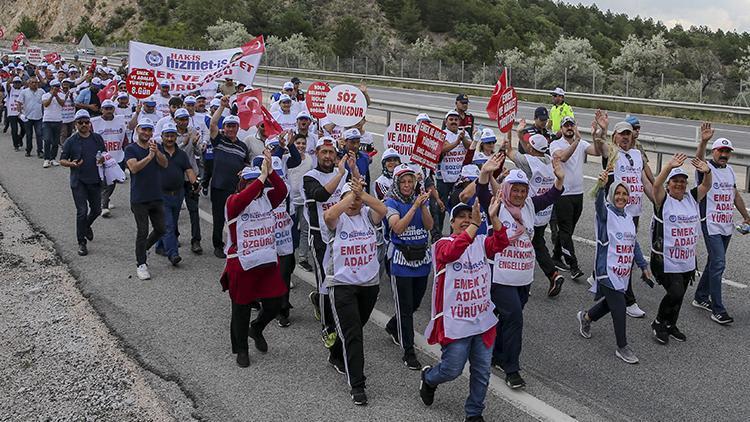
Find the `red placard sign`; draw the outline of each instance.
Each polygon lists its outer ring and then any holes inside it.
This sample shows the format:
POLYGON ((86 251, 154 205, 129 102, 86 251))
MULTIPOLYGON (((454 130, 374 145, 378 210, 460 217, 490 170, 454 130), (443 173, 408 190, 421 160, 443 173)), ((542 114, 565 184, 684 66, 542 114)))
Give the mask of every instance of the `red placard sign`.
POLYGON ((139 69, 132 69, 127 78, 126 83, 126 89, 129 94, 138 99, 144 99, 150 97, 156 90, 158 86, 153 70, 149 69, 139 69))
POLYGON ((411 158, 411 162, 434 171, 439 161, 445 139, 445 132, 438 127, 423 121, 418 128, 416 141, 413 148, 411 158))
POLYGON ((506 133, 512 130, 518 107, 517 95, 515 89, 512 87, 508 87, 503 91, 498 107, 497 113, 498 117, 498 127, 502 133, 506 133))
POLYGON ((321 119, 326 116, 325 107, 325 102, 326 96, 331 89, 329 85, 325 82, 314 82, 309 86, 305 97, 306 105, 310 113, 314 118, 321 119))

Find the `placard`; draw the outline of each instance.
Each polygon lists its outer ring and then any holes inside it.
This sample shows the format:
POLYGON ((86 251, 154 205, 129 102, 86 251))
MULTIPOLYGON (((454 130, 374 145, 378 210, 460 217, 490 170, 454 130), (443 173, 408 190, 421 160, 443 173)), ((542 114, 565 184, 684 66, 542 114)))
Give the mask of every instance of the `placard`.
POLYGON ((27 47, 26 51, 26 55, 27 61, 31 63, 36 65, 40 64, 42 59, 41 48, 37 47, 27 47))
POLYGON ((305 102, 311 116, 318 119, 322 119, 326 116, 325 105, 326 96, 331 90, 329 83, 319 81, 313 83, 309 86, 305 96, 305 102))
POLYGON ((409 161, 417 138, 417 132, 418 126, 415 122, 405 121, 394 121, 389 125, 384 134, 384 144, 385 148, 392 148, 398 151, 402 163, 405 163, 409 161))
POLYGON ((438 127, 426 122, 421 122, 417 134, 417 138, 412 153, 411 162, 436 171, 437 164, 439 161, 445 139, 445 132, 438 127))
POLYGON ((129 94, 138 99, 144 99, 150 97, 157 90, 158 86, 153 70, 149 69, 143 69, 135 68, 130 71, 126 80, 126 89, 129 94))
POLYGON ((329 120, 335 124, 342 127, 350 127, 355 125, 361 121, 365 116, 367 111, 367 102, 365 97, 361 90, 354 86, 345 84, 334 87, 326 96, 325 103, 325 113, 329 120))

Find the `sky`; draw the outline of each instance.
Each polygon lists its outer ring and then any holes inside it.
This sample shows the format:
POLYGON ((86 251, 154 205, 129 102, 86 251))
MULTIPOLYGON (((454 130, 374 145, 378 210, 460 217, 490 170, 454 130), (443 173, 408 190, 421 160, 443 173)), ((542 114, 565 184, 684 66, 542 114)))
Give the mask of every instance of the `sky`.
POLYGON ((750 0, 631 0, 627 1, 617 0, 562 0, 567 3, 588 5, 596 4, 599 9, 604 11, 608 9, 618 13, 624 13, 634 18, 637 14, 643 18, 650 18, 662 21, 668 28, 680 23, 686 29, 693 25, 697 26, 704 25, 714 30, 721 29, 725 31, 750 32, 750 0))

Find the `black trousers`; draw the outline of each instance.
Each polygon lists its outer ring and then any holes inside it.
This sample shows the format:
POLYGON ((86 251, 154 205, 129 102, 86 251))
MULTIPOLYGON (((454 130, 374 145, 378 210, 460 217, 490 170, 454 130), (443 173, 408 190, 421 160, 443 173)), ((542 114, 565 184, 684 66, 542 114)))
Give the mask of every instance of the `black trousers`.
POLYGON ((659 282, 665 288, 666 292, 659 306, 657 317, 658 321, 670 326, 676 325, 681 308, 684 296, 688 286, 694 277, 694 271, 682 273, 663 273, 659 275, 659 282))
POLYGON ((603 297, 587 311, 589 318, 593 321, 597 321, 608 313, 611 313, 615 334, 617 346, 621 348, 627 346, 626 331, 626 307, 625 294, 598 283, 597 288, 597 296, 603 297))
POLYGON ((210 196, 212 207, 213 226, 212 237, 212 241, 214 248, 223 248, 224 246, 223 236, 225 221, 225 206, 227 198, 234 192, 221 189, 211 188, 210 196))
POLYGON ((333 314, 338 334, 337 339, 330 351, 331 356, 336 359, 344 361, 349 385, 352 388, 365 387, 364 362, 363 329, 375 306, 379 292, 379 286, 350 286, 334 286, 329 289, 333 314))
POLYGON ((545 275, 545 276, 549 277, 557 270, 553 262, 546 244, 545 235, 546 224, 542 226, 536 226, 534 230, 534 235, 532 240, 532 244, 534 248, 537 262, 545 275))
POLYGON ((286 317, 289 317, 289 312, 291 308, 293 308, 289 301, 290 293, 291 278, 296 264, 294 253, 288 255, 278 256, 280 272, 285 284, 287 288, 287 293, 282 298, 282 302, 280 314, 286 317))
POLYGON ((407 355, 414 354, 414 330, 413 315, 418 309, 426 290, 428 277, 409 277, 391 276, 391 285, 395 299, 396 310, 395 315, 391 318, 387 324, 388 331, 397 332, 405 356, 407 355))
POLYGON ((208 160, 204 159, 203 162, 203 175, 201 181, 202 187, 207 190, 210 186, 210 181, 212 176, 213 170, 213 164, 214 160, 212 159, 208 160))
POLYGON ((11 130, 11 135, 14 148, 22 148, 25 135, 26 132, 24 123, 20 119, 18 116, 7 116, 6 122, 9 122, 11 130))
POLYGON ((26 141, 26 152, 30 154, 33 149, 33 134, 36 134, 36 150, 38 155, 42 155, 44 149, 42 128, 43 128, 42 120, 33 120, 29 119, 29 120, 23 123, 25 127, 26 141))
POLYGON ((561 196, 558 201, 554 204, 554 211, 556 216, 559 233, 554 247, 553 256, 558 259, 563 255, 567 263, 573 270, 579 267, 575 252, 575 246, 572 238, 578 221, 582 212, 583 202, 583 193, 576 195, 571 195, 561 196))
POLYGON ((248 337, 250 328, 257 333, 262 333, 264 329, 277 315, 281 307, 282 298, 278 297, 277 298, 261 299, 256 303, 243 305, 232 302, 231 313, 230 331, 232 348, 232 353, 248 352, 248 337), (250 322, 252 308, 259 306, 260 310, 256 319, 250 322))
POLYGON ((518 372, 520 368, 520 356, 522 347, 523 319, 523 310, 529 298, 530 285, 520 286, 510 286, 493 283, 491 289, 492 300, 495 305, 499 320, 496 327, 497 334, 493 352, 493 359, 501 363, 506 373, 518 372))
MULTIPOLYGON (((191 241, 200 241, 201 239, 200 221, 199 210, 199 192, 194 192, 192 186, 189 182, 185 182, 185 196, 184 201, 189 214, 191 229, 191 241)), ((177 234, 179 237, 179 232, 177 234)))
POLYGON ((146 264, 146 252, 166 233, 163 200, 157 200, 141 203, 131 203, 131 210, 134 215, 137 231, 136 235, 135 250, 137 265, 146 264), (149 219, 153 230, 149 233, 149 219))
POLYGON ((99 183, 87 184, 79 181, 75 187, 71 187, 73 197, 76 209, 76 236, 79 244, 86 244, 86 240, 85 235, 88 231, 95 220, 101 213, 100 199, 101 195, 101 186, 99 183))

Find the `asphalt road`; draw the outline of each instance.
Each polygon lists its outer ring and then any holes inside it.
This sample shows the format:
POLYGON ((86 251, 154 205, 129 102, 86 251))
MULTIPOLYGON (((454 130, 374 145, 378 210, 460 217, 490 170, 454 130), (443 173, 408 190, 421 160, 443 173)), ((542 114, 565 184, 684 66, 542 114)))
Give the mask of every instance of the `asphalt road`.
MULTIPOLYGON (((40 160, 12 150, 8 135, 0 135, 0 182, 38 230, 49 236, 79 281, 79 286, 127 351, 148 370, 177 385, 195 405, 195 415, 210 420, 265 420, 282 418, 296 420, 460 420, 468 382, 464 378, 439 389, 436 405, 426 409, 417 398, 418 373, 405 370, 399 360, 399 351, 388 341, 375 316, 365 330, 368 388, 371 404, 365 409, 352 406, 345 380, 328 367, 305 294, 311 290, 309 273, 295 278, 293 326, 285 330, 271 325, 266 332, 272 350, 266 355, 251 352, 251 367, 245 370, 235 366, 228 339, 229 301, 217 283, 223 262, 209 255, 197 257, 184 250, 181 268, 171 268, 164 258, 153 255, 149 258, 153 280, 144 282, 135 278, 134 245, 134 222, 128 207, 128 185, 117 187, 112 218, 95 222, 96 239, 90 243, 90 255, 82 258, 75 254, 74 211, 65 168, 42 169, 40 160)), ((567 281, 559 298, 546 299, 546 280, 538 273, 525 314, 523 373, 528 382, 527 395, 511 392, 495 377, 485 414, 488 420, 528 420, 539 417, 539 403, 581 420, 712 420, 741 421, 750 415, 746 383, 750 370, 745 349, 750 333, 750 304, 744 263, 750 256, 750 237, 733 236, 725 275, 724 302, 737 322, 726 328, 709 321, 708 313, 688 306, 693 290, 688 291, 679 326, 688 336, 688 342, 659 346, 652 340, 649 326, 664 291, 658 286, 652 290, 636 281, 636 297, 648 316, 641 320, 628 319, 629 342, 641 360, 641 365, 628 366, 614 356, 615 343, 609 317, 594 325, 592 340, 579 337, 574 313, 592 304, 586 281, 567 281)), ((593 259, 593 208, 588 198, 577 231, 577 253, 585 273, 590 272, 593 259)), ((386 317, 394 311, 389 284, 383 280, 377 310, 386 317)), ((422 332, 430 315, 427 298, 416 317, 417 331, 422 332)), ((373 112, 367 130, 382 135, 384 115, 373 112)), ((640 240, 647 249, 649 209, 642 218, 640 240)), ((452 98, 434 96, 428 104, 452 106, 452 98)), ((203 222, 204 246, 209 251, 211 225, 203 222)), ((433 362, 434 348, 419 352, 423 363, 433 362)), ((600 167, 594 162, 585 165, 585 175, 594 176, 600 167)), ((187 217, 183 211, 181 231, 189 234, 187 217)), ((210 213, 209 200, 201 198, 203 212, 210 213)), ((382 136, 376 136, 376 147, 382 152, 382 136)), ((705 263, 705 251, 701 245, 699 262, 705 263)), ((377 88, 371 88, 373 97, 381 98, 377 88)), ((585 180, 587 191, 594 182, 585 180)))

